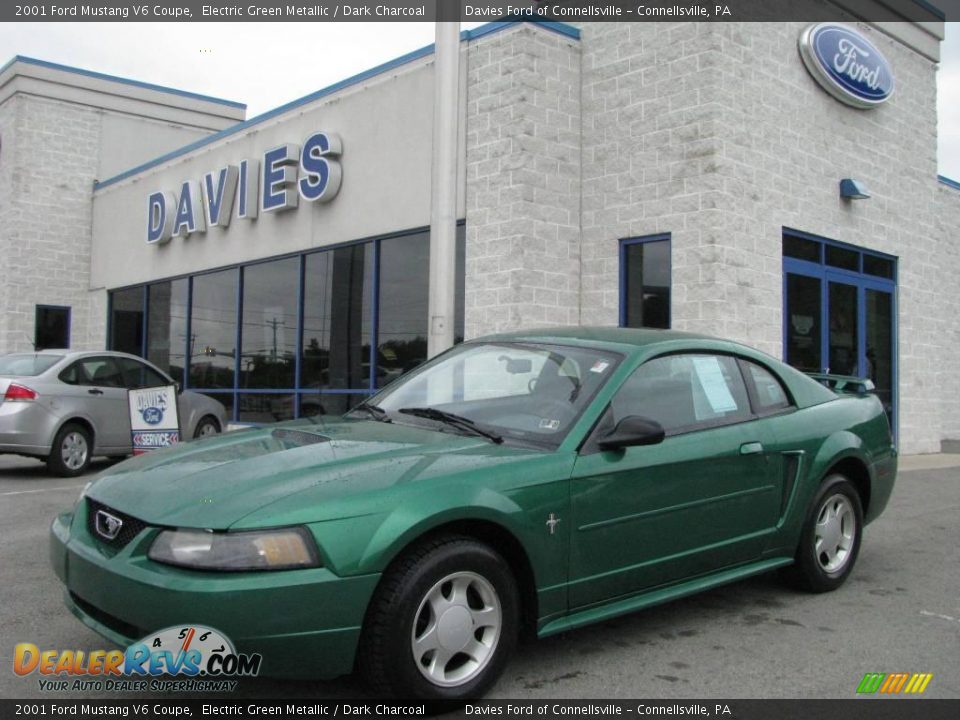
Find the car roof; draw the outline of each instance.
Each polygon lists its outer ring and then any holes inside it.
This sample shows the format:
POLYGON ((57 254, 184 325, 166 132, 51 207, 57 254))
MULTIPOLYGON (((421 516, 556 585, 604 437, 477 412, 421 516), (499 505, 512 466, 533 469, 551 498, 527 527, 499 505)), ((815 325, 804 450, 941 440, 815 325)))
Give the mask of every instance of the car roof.
POLYGON ((80 358, 89 357, 100 357, 104 356, 129 358, 145 362, 149 362, 144 358, 131 354, 117 351, 103 350, 93 350, 83 351, 64 349, 44 348, 46 349, 35 351, 20 351, 4 354, 11 355, 24 355, 55 356, 60 357, 65 361, 72 361, 80 358))
POLYGON ((768 354, 739 342, 718 338, 703 334, 645 328, 639 329, 612 327, 575 327, 554 327, 502 333, 477 339, 480 341, 522 341, 574 345, 649 357, 665 353, 702 350, 713 352, 732 353, 757 361, 775 369, 780 378, 786 383, 798 407, 804 407, 836 399, 837 395, 806 375, 768 354))
POLYGON ((484 340, 522 340, 542 342, 556 341, 569 343, 573 342, 594 345, 620 346, 623 351, 652 345, 685 341, 729 342, 708 335, 670 330, 646 328, 632 328, 585 326, 567 326, 542 328, 494 334, 479 339, 484 340))

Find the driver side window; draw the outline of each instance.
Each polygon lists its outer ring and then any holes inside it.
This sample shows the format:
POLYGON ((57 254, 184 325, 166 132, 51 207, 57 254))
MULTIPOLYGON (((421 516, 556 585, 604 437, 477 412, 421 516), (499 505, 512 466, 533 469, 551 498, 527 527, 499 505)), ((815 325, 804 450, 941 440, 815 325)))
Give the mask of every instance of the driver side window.
POLYGON ((656 358, 642 365, 625 381, 611 402, 611 411, 614 425, 627 416, 640 416, 654 420, 662 425, 667 436, 704 428, 741 422, 752 417, 745 385, 735 359, 727 356, 704 354, 680 354, 656 358))

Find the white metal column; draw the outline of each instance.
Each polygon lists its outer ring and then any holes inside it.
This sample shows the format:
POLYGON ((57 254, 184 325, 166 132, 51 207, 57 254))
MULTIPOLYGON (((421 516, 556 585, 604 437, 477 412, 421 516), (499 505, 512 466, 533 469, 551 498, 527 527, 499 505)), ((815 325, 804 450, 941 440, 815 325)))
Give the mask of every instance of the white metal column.
POLYGON ((435 58, 434 130, 433 137, 430 247, 429 278, 429 317, 428 356, 432 357, 453 345, 454 340, 456 261, 456 223, 457 145, 459 105, 460 22, 436 22, 435 58))

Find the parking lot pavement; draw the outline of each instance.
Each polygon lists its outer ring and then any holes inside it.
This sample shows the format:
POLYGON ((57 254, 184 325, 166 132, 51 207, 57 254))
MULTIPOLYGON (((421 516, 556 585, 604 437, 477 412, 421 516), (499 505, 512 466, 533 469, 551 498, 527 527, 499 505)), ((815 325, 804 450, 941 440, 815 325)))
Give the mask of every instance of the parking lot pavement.
MULTIPOLYGON (((490 697, 526 699, 571 698, 850 698, 866 672, 930 672, 934 676, 924 695, 934 698, 960 698, 960 592, 960 469, 907 461, 904 466, 927 468, 902 471, 888 511, 867 529, 857 566, 849 582, 835 593, 808 595, 784 588, 772 574, 604 623, 522 646, 490 697)), ((53 515, 71 506, 88 478, 67 480, 49 477, 38 462, 0 457, 0 698, 93 697, 98 693, 41 694, 36 675, 20 678, 12 672, 13 648, 17 642, 33 642, 43 649, 99 649, 112 647, 73 618, 61 602, 61 587, 47 563, 47 530, 53 515)), ((257 678, 242 681, 233 697, 363 697, 365 690, 355 677, 328 682, 291 682, 257 678)), ((99 693, 99 697, 118 697, 118 693, 99 693)))

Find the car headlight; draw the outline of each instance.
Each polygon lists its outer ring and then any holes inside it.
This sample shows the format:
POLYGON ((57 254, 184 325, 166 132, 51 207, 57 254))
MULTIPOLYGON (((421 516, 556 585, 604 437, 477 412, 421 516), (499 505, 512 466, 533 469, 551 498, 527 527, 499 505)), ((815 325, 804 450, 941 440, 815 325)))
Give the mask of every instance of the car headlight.
POLYGON ((148 553, 150 559, 160 563, 196 569, 227 571, 281 570, 314 567, 320 567, 319 555, 312 537, 305 528, 284 528, 264 531, 216 532, 189 529, 167 530, 161 532, 154 541, 148 553))

